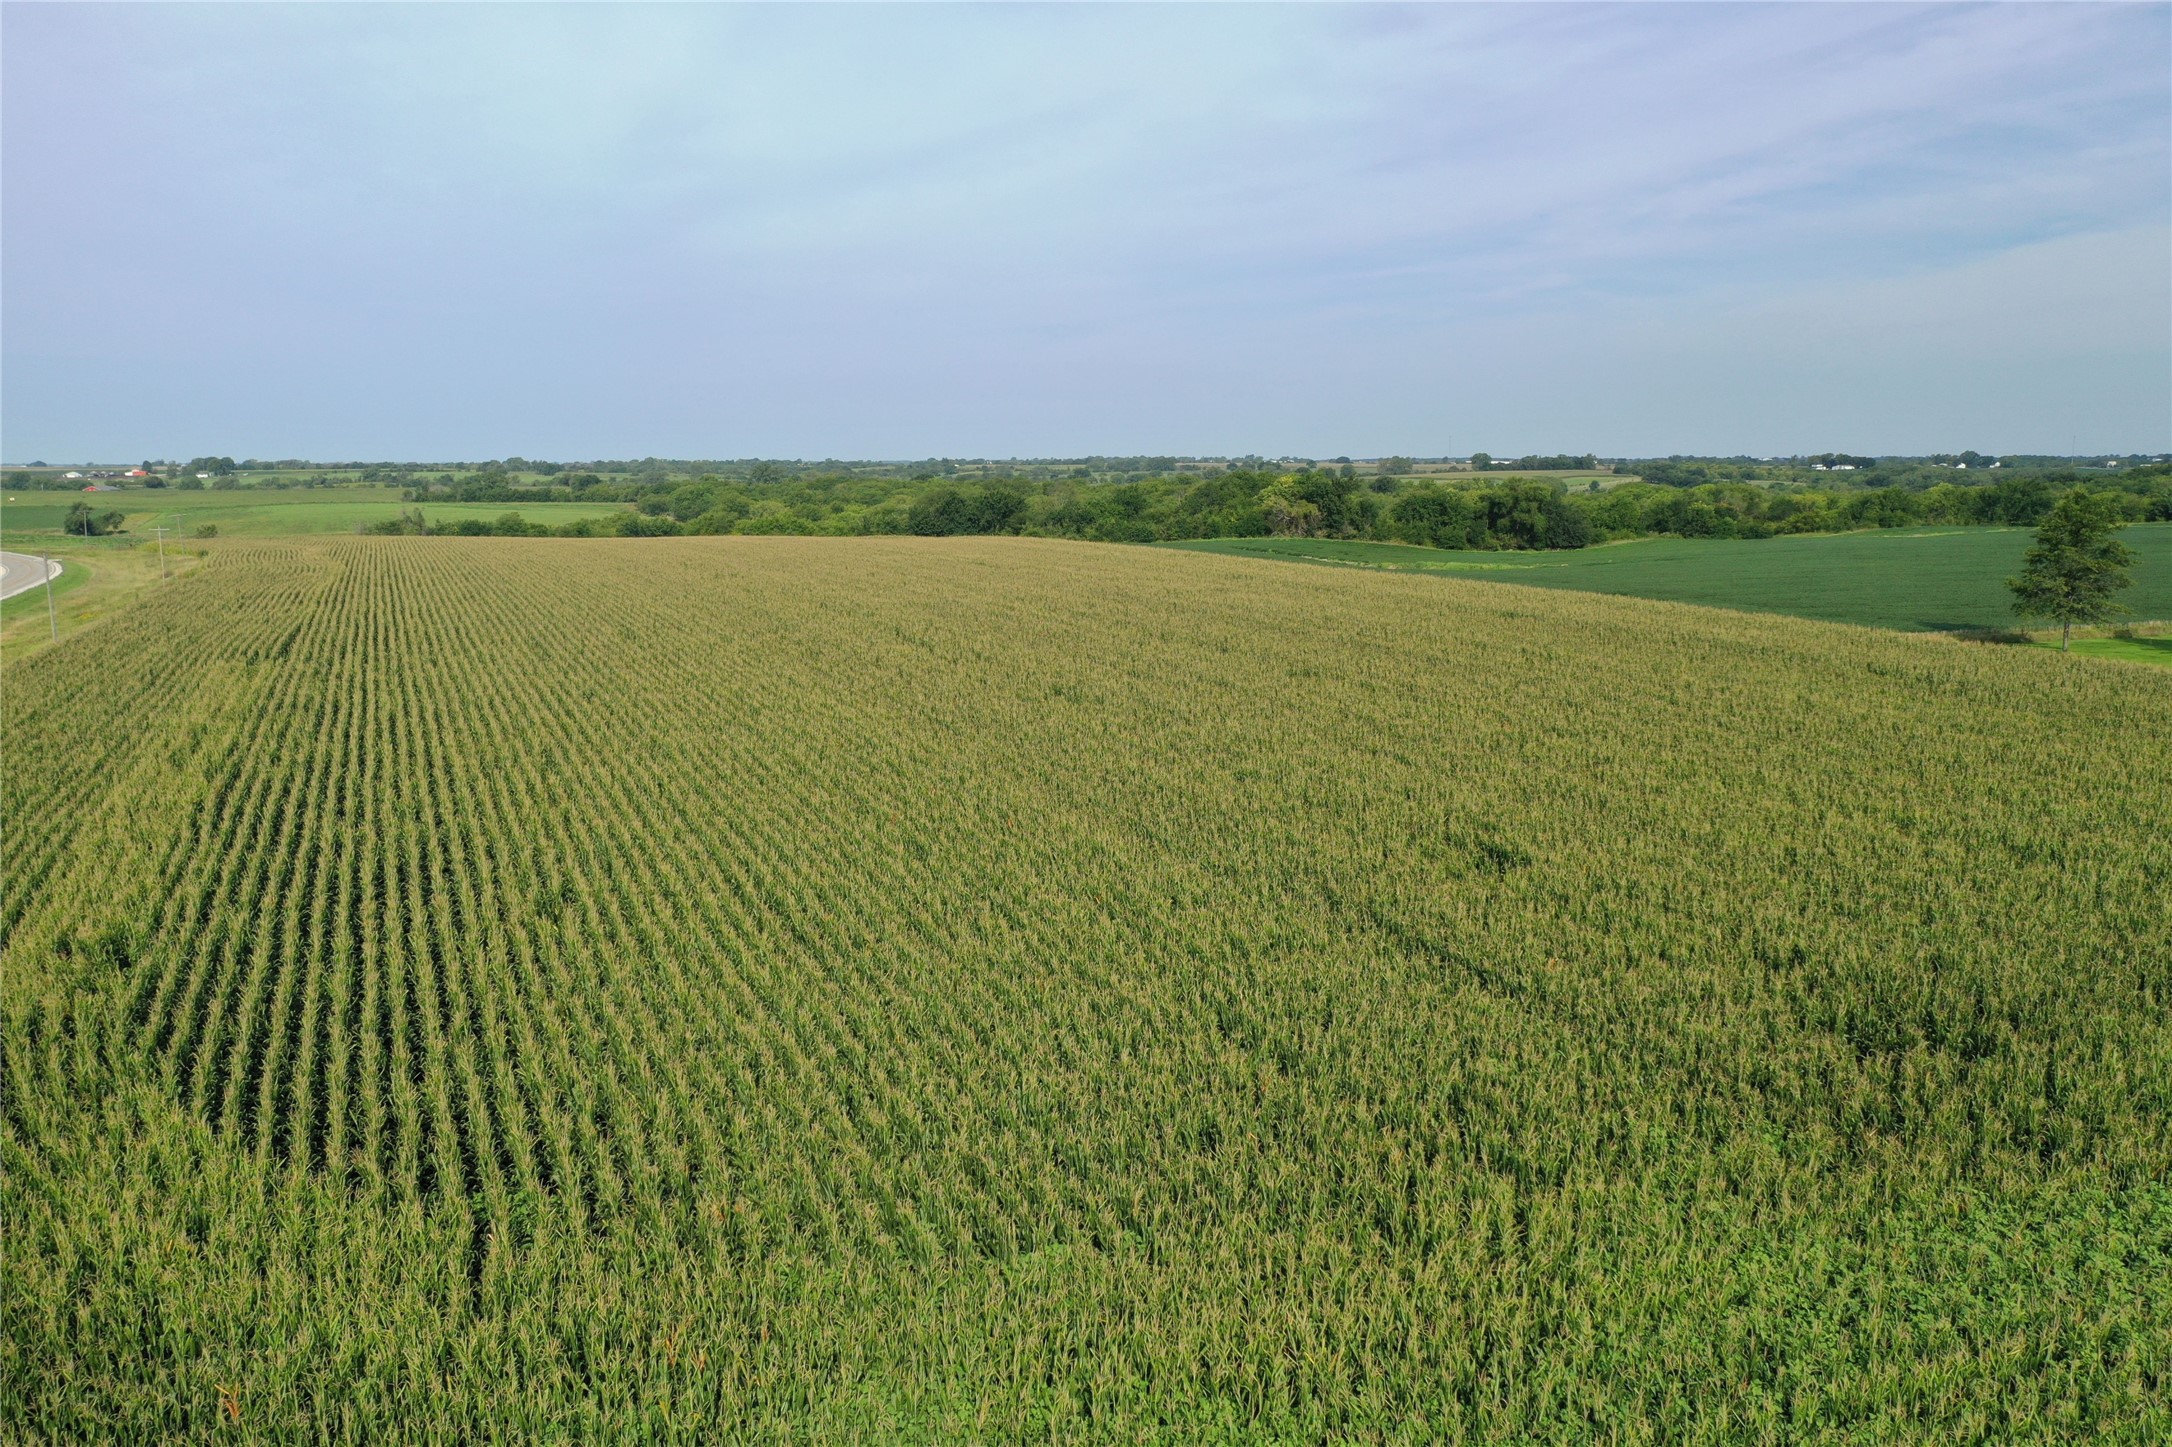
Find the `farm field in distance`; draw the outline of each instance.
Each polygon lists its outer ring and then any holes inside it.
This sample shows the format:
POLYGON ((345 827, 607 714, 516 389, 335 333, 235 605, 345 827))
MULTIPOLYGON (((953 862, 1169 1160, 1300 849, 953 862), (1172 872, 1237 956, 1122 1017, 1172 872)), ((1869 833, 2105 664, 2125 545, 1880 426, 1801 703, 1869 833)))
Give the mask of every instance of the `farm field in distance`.
POLYGON ((1768 616, 1438 577, 1032 539, 323 539, 225 542, 156 595, 7 668, 0 976, 0 1415, 30 1440, 1759 1441, 2162 1441, 2172 1430, 2172 910, 2172 675, 1768 616))
MULTIPOLYGON (((1295 538, 1229 538, 1161 545, 1223 554, 1425 572, 1534 586, 1693 603, 1914 631, 1997 629, 2016 626, 2004 580, 2019 570, 2032 534, 2022 528, 1928 527, 1748 540, 1649 538, 1572 551, 1460 552, 1384 543, 1295 538)), ((2172 523, 2128 525, 2119 536, 2138 556, 2133 586, 2118 595, 2136 620, 2172 621, 2172 523)))
POLYGON ((266 488, 193 490, 128 488, 96 493, 33 491, 12 492, 0 507, 0 536, 21 541, 39 534, 59 535, 69 508, 81 500, 98 511, 117 510, 126 514, 128 534, 138 542, 151 537, 153 528, 161 524, 185 534, 202 524, 216 525, 220 537, 264 537, 354 533, 361 525, 390 521, 418 507, 433 524, 469 519, 492 520, 514 511, 530 521, 554 525, 627 511, 622 504, 568 502, 402 503, 400 488, 347 485, 334 488, 266 488))

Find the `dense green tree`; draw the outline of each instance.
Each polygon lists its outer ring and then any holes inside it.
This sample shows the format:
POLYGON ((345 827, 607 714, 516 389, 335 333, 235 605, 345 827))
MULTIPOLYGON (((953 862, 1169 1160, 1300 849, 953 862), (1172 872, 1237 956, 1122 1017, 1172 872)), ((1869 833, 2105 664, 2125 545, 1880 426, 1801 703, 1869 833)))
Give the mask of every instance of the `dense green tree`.
POLYGON ((1853 525, 1864 527, 1890 527, 1905 526, 1921 520, 1921 511, 1915 496, 1904 488, 1895 486, 1876 489, 1851 496, 1844 514, 1853 525))
MULTIPOLYGON (((925 492, 911 504, 907 516, 907 530, 918 535, 937 536, 1013 532, 1028 503, 1025 494, 1013 486, 978 487, 942 485, 925 492)), ((1109 488, 1110 493, 1122 493, 1126 488, 1109 488)))
POLYGON ((1485 526, 1494 546, 1522 549, 1575 548, 1586 546, 1594 540, 1594 533, 1587 515, 1554 486, 1538 482, 1510 483, 1482 494, 1485 526))
POLYGON ((659 509, 651 509, 645 501, 641 506, 644 511, 667 513, 681 522, 691 522, 715 509, 719 501, 720 488, 714 478, 704 478, 677 487, 661 499, 663 506, 659 509))
POLYGON ((1354 477, 1344 477, 1338 472, 1308 470, 1294 475, 1291 481, 1297 496, 1317 508, 1319 513, 1319 531, 1326 535, 1347 536, 1365 530, 1368 520, 1377 513, 1377 504, 1364 494, 1354 477))
POLYGON ((1294 480, 1286 479, 1272 485, 1260 494, 1260 502, 1265 512, 1270 531, 1277 536, 1312 536, 1323 530, 1322 511, 1318 504, 1303 496, 1294 480))
POLYGON ((2060 496, 2037 530, 2036 541, 2027 554, 2021 574, 2008 580, 2019 616, 2049 618, 2062 626, 2062 652, 2069 647, 2072 625, 2103 622, 2123 611, 2111 596, 2129 584, 2134 553, 2114 536, 2125 523, 2118 499, 2075 486, 2060 496))
POLYGON ((1400 540, 1435 547, 1457 549, 1470 547, 1481 540, 1471 537, 1474 511, 1467 495, 1436 486, 1421 486, 1403 494, 1391 505, 1388 516, 1391 533, 1400 540))
POLYGON ((2040 476, 2024 476, 2005 479, 1975 491, 1972 500, 1973 521, 1997 525, 2034 526, 2049 513, 2058 497, 2058 489, 2047 478, 2040 476))
POLYGON ((908 516, 908 528, 913 534, 924 536, 948 536, 972 531, 973 509, 972 502, 963 491, 955 487, 936 487, 921 495, 911 506, 908 516))

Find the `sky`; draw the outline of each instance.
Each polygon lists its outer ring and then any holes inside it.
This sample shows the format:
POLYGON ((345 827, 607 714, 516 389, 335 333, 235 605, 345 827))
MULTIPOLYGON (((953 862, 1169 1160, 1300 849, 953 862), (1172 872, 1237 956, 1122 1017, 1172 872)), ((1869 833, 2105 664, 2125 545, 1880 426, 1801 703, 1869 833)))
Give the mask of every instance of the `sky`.
POLYGON ((224 455, 352 460, 1193 455, 2083 452, 2172 450, 2172 5, 1834 5, 152 5, 13 3, 0 7, 0 457, 64 462, 224 455))

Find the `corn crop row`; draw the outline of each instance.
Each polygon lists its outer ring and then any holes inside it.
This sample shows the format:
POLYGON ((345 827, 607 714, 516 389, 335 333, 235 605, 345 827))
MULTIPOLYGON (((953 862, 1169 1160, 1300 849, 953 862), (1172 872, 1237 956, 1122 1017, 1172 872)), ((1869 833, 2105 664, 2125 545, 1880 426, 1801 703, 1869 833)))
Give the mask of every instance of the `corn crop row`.
POLYGON ((2172 693, 2153 671, 1656 604, 1140 550, 1002 540, 677 539, 642 542, 389 539, 227 550, 138 609, 10 671, 0 921, 6 964, 7 1412, 32 1435, 553 1436, 1364 1439, 2149 1436, 2172 1357, 2172 693))

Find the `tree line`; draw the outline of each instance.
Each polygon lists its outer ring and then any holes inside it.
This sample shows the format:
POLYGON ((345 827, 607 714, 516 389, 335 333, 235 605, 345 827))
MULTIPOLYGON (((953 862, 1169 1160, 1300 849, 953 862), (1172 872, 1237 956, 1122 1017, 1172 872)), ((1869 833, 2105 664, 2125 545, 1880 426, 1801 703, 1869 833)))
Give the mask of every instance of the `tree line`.
POLYGON ((1348 466, 1279 471, 1259 468, 1121 482, 880 478, 846 474, 793 475, 766 482, 711 476, 647 485, 575 474, 550 487, 517 486, 506 475, 474 477, 409 491, 413 503, 631 502, 632 512, 549 528, 511 512, 498 520, 429 526, 418 509, 381 530, 535 535, 804 534, 1022 534, 1123 542, 1276 535, 1386 540, 1457 549, 1557 549, 1640 536, 1743 538, 1930 524, 2036 526, 2068 488, 2083 482, 2125 521, 2172 520, 2172 467, 2155 466, 2119 474, 2025 473, 1990 480, 1868 487, 1709 481, 1681 484, 1462 477, 1447 479, 1359 473, 1348 466))

